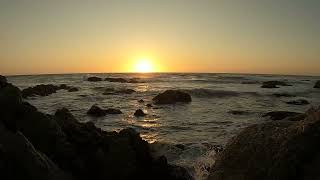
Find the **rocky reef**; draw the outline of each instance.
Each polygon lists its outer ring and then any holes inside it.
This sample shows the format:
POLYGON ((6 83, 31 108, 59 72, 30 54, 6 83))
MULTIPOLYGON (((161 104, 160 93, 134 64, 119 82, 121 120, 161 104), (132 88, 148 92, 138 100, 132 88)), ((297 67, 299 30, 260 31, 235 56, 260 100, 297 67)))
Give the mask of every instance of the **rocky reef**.
POLYGON ((40 112, 33 106, 28 103, 23 101, 21 91, 1 78, 0 99, 0 179, 27 179, 40 180, 44 179, 55 180, 82 180, 93 179, 100 180, 104 179, 123 180, 129 179, 182 180, 192 179, 185 169, 168 164, 165 157, 154 159, 151 155, 148 143, 141 138, 139 134, 133 129, 124 129, 119 132, 105 132, 98 128, 92 122, 84 123, 79 123, 69 111, 65 108, 56 111, 54 115, 44 114, 40 112))
POLYGON ((35 96, 47 96, 51 94, 55 93, 59 90, 63 90, 62 89, 69 91, 67 92, 72 92, 79 91, 79 89, 75 87, 68 86, 64 84, 62 84, 58 86, 50 84, 41 84, 33 87, 29 87, 25 89, 22 90, 22 94, 23 98, 25 98, 35 96))
POLYGON ((318 168, 320 164, 319 158, 320 146, 320 108, 316 109, 312 108, 306 112, 303 116, 296 116, 295 121, 291 121, 287 118, 280 121, 274 121, 251 126, 243 130, 240 134, 236 136, 226 145, 225 150, 218 155, 215 165, 211 170, 209 180, 268 180, 272 179, 293 180, 302 179, 307 180, 320 179, 320 174, 318 168))

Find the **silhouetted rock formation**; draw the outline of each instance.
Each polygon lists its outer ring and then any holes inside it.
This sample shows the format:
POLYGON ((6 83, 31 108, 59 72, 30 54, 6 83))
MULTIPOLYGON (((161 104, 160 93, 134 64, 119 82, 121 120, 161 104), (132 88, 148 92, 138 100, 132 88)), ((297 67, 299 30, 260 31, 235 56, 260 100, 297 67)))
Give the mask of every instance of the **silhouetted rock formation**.
POLYGON ((209 180, 268 180, 272 179, 295 180, 301 179, 308 180, 319 179, 320 176, 318 168, 320 164, 319 156, 320 154, 320 108, 316 110, 311 108, 306 114, 306 118, 299 119, 299 121, 275 121, 251 126, 245 129, 228 143, 224 151, 218 155, 215 165, 211 170, 209 180))
POLYGON ((320 80, 319 80, 315 83, 314 88, 320 88, 320 80))
POLYGON ((86 79, 91 82, 95 82, 102 81, 102 78, 98 77, 90 77, 86 79))
POLYGON ((74 92, 79 90, 79 89, 75 87, 71 87, 64 84, 62 84, 59 86, 54 85, 50 84, 46 85, 44 84, 40 84, 42 85, 37 85, 33 87, 29 87, 25 89, 22 90, 22 96, 25 98, 33 96, 47 96, 57 92, 59 90, 64 89, 69 91, 70 92, 74 92))
POLYGON ((148 115, 144 113, 143 110, 139 109, 135 111, 137 112, 134 113, 134 116, 139 117, 145 116, 148 115))
POLYGON ((287 102, 286 101, 287 104, 298 105, 306 105, 310 104, 307 100, 303 99, 297 99, 299 100, 295 100, 287 102))
POLYGON ((4 86, 7 82, 7 80, 5 76, 0 75, 0 88, 4 86))
POLYGON ((96 105, 94 105, 88 110, 87 114, 91 116, 98 117, 104 116, 108 114, 119 114, 123 113, 121 111, 117 109, 111 108, 105 110, 101 108, 96 105))
POLYGON ((267 81, 262 83, 264 84, 260 87, 265 88, 279 88, 276 86, 293 86, 286 83, 287 82, 275 81, 267 81))
POLYGON ((280 120, 284 119, 288 117, 291 117, 303 114, 301 113, 294 112, 284 111, 271 111, 273 112, 269 112, 263 115, 263 117, 270 117, 271 120, 280 120))
POLYGON ((107 77, 109 78, 105 78, 104 80, 109 82, 113 82, 126 83, 143 83, 139 81, 138 80, 137 78, 127 79, 121 78, 117 78, 107 77))
POLYGON ((151 156, 148 143, 142 139, 136 131, 132 129, 125 129, 118 132, 107 132, 95 127, 93 123, 79 123, 68 110, 64 108, 59 110, 53 115, 44 114, 28 103, 23 102, 20 90, 8 83, 4 83, 0 90, 0 179, 6 179, 61 180, 118 179, 122 180, 137 179, 145 180, 150 179, 161 180, 165 179, 174 180, 185 180, 190 178, 185 169, 179 167, 168 165, 165 156, 159 159, 155 159, 151 156))
POLYGON ((160 94, 153 98, 154 103, 157 104, 173 104, 179 102, 181 102, 188 103, 192 101, 191 96, 187 93, 177 90, 166 90, 166 91, 160 94))

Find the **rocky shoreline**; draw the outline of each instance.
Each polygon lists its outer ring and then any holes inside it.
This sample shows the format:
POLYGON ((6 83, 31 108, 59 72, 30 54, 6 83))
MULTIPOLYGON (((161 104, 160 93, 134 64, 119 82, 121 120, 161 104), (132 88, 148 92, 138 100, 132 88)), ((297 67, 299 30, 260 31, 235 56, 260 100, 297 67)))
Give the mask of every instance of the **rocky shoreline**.
POLYGON ((154 159, 151 155, 148 143, 142 139, 136 131, 132 129, 125 129, 118 132, 106 132, 94 126, 94 123, 79 123, 66 108, 60 109, 53 115, 44 114, 40 112, 33 106, 28 103, 23 101, 21 91, 16 87, 11 84, 7 83, 5 78, 1 78, 0 99, 0 111, 1 115, 0 128, 0 179, 53 179, 51 180, 91 179, 158 179, 187 180, 192 178, 184 168, 171 165, 168 164, 165 157, 154 159))

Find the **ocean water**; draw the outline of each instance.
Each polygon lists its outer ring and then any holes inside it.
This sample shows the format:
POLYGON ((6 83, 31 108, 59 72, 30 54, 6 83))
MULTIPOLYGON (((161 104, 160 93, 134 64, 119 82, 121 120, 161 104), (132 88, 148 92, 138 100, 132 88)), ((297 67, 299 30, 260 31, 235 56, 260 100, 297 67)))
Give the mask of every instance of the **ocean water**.
POLYGON ((61 90, 54 94, 44 97, 33 97, 26 100, 45 113, 52 114, 58 109, 64 107, 68 108, 80 122, 93 121, 96 126, 108 131, 114 130, 118 131, 124 128, 131 127, 137 130, 145 140, 152 143, 151 147, 155 156, 165 155, 170 163, 186 167, 196 180, 206 179, 210 168, 214 163, 217 149, 224 146, 231 138, 244 128, 253 124, 263 123, 270 120, 261 116, 265 113, 276 110, 303 112, 312 106, 320 106, 320 90, 313 88, 316 80, 320 80, 320 77, 300 76, 260 75, 230 74, 196 74, 178 73, 174 74, 160 73, 153 74, 77 74, 55 75, 13 76, 8 77, 9 81, 21 89, 40 84, 65 84, 80 88, 79 92, 69 92, 61 90), (192 97, 192 102, 188 104, 162 105, 148 108, 144 105, 152 102, 152 98, 158 94, 169 89, 179 89, 188 92, 192 97), (104 108, 119 108, 124 114, 116 115, 109 115, 99 118, 90 117, 86 115, 87 110, 94 104, 104 108), (89 82, 85 80, 90 76, 107 77, 138 78, 144 83, 121 83, 104 81, 100 82, 89 82), (278 80, 286 82, 294 86, 282 86, 276 89, 261 89, 261 81, 278 80), (121 89, 126 88, 134 89, 136 93, 125 95, 102 95, 107 88, 121 89), (285 103, 290 100, 295 100, 302 98, 308 100, 311 105, 291 105, 285 103), (133 113, 139 108, 144 110, 148 115, 141 118, 134 117, 133 113), (298 97, 273 97, 272 93, 289 93, 298 97), (234 115, 228 111, 246 111, 244 115, 234 115), (141 98, 146 103, 138 103, 141 98))

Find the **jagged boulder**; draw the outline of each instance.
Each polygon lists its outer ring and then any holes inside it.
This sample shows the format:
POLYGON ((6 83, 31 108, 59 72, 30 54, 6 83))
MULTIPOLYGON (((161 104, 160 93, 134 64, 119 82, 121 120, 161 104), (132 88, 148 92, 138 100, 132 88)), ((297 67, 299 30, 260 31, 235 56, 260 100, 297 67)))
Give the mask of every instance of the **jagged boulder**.
POLYGON ((188 103, 192 101, 192 100, 191 96, 187 93, 179 90, 166 90, 166 91, 160 94, 153 98, 154 103, 157 104, 173 104, 179 102, 188 103))
POLYGON ((320 165, 320 140, 320 108, 316 110, 311 108, 306 114, 306 118, 298 121, 275 121, 251 126, 245 129, 228 143, 224 151, 218 155, 215 165, 211 170, 209 180, 258 180, 283 179, 287 180, 298 179, 311 180, 320 178, 320 174, 318 168, 320 165))

